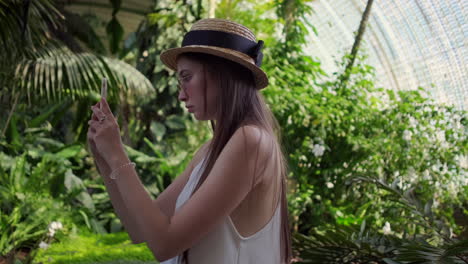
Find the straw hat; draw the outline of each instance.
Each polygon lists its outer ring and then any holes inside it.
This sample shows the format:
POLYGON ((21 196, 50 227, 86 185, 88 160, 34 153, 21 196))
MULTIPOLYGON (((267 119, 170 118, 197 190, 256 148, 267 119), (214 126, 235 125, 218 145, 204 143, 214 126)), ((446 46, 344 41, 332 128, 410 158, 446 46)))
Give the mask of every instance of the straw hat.
POLYGON ((203 19, 196 22, 192 27, 189 32, 185 34, 184 39, 180 48, 174 48, 163 51, 160 56, 162 62, 172 70, 176 70, 177 66, 176 62, 177 58, 180 54, 190 52, 205 53, 221 57, 238 63, 249 69, 252 73, 254 77, 257 89, 265 88, 268 84, 268 78, 264 71, 260 68, 263 57, 261 50, 263 47, 263 40, 257 42, 255 37, 251 30, 240 24, 232 21, 221 19, 203 19))

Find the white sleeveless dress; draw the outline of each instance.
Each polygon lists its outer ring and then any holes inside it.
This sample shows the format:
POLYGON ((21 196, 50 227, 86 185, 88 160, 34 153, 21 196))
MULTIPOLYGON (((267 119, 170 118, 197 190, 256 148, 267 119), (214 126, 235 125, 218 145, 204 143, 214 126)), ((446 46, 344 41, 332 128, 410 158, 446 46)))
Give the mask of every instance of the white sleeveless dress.
MULTIPOLYGON (((281 221, 280 206, 277 206, 274 214, 266 226, 256 233, 248 237, 244 237, 240 235, 229 216, 217 227, 189 250, 189 264, 280 264, 280 239, 281 221)), ((176 211, 187 201, 198 182, 202 173, 203 159, 193 170, 187 183, 178 197, 176 204, 176 211)), ((163 264, 178 264, 182 263, 182 255, 180 255, 160 263, 163 264)))

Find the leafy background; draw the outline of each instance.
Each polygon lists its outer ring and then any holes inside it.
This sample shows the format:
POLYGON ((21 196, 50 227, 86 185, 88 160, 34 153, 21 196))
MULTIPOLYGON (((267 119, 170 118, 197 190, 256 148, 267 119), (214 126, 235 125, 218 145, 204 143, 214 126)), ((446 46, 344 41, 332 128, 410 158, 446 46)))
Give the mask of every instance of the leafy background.
POLYGON ((122 253, 128 257, 125 263, 155 263, 145 245, 132 245, 113 209, 101 178, 95 168, 85 142, 90 105, 99 100, 100 79, 104 76, 109 79, 109 100, 118 118, 127 152, 138 165, 137 170, 148 192, 154 199, 184 169, 196 149, 211 136, 209 126, 195 120, 181 106, 177 99, 176 79, 159 61, 160 51, 179 45, 183 35, 194 22, 209 15, 235 20, 248 26, 265 43, 263 67, 270 79, 270 86, 262 92, 280 124, 283 142, 289 165, 288 198, 294 240, 295 262, 304 263, 468 263, 468 234, 467 117, 465 112, 446 105, 440 105, 429 98, 423 87, 407 91, 394 91, 374 86, 374 68, 366 63, 366 52, 359 49, 359 40, 364 32, 358 31, 351 51, 338 62, 340 72, 329 73, 322 70, 320 62, 303 52, 307 34, 315 34, 313 25, 308 24, 306 16, 314 13, 307 1, 253 1, 249 0, 195 1, 153 1, 150 8, 144 12, 136 29, 129 32, 119 13, 129 10, 121 1, 86 3, 91 7, 105 5, 111 12, 106 18, 99 13, 74 13, 71 2, 46 0, 24 1, 0 0, 0 40, 4 47, 0 54, 0 106, 2 114, 0 118, 0 261, 12 263, 118 263, 122 253), (87 243, 115 245, 118 251, 106 254, 86 246, 87 243), (53 221, 60 221, 64 227, 50 236, 53 221))

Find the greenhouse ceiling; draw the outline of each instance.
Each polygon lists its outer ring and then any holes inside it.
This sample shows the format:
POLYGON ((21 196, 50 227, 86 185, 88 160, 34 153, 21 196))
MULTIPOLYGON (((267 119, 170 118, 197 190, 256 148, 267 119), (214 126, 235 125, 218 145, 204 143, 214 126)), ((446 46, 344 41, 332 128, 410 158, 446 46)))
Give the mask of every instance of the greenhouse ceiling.
MULTIPOLYGON (((399 90, 415 89, 422 86, 427 89, 434 99, 442 103, 453 104, 460 109, 465 109, 468 104, 468 72, 467 68, 468 56, 467 46, 468 28, 466 21, 468 5, 468 1, 456 0, 381 0, 374 1, 368 26, 364 36, 364 42, 365 53, 369 56, 367 62, 376 68, 377 86, 399 90)), ((358 28, 367 0, 316 0, 311 2, 314 12, 310 19, 311 24, 316 28, 317 34, 310 35, 310 45, 308 49, 308 53, 321 61, 325 70, 329 73, 337 71, 336 61, 346 52, 350 52, 354 39, 354 34, 358 28)))

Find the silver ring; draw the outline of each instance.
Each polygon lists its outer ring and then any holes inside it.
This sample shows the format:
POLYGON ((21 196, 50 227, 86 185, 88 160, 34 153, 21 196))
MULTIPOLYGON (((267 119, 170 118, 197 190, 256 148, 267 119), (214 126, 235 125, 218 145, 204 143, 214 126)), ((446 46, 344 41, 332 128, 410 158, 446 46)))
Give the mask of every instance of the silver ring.
POLYGON ((104 116, 99 119, 99 123, 101 123, 102 124, 105 119, 106 121, 107 117, 105 114, 104 116))

